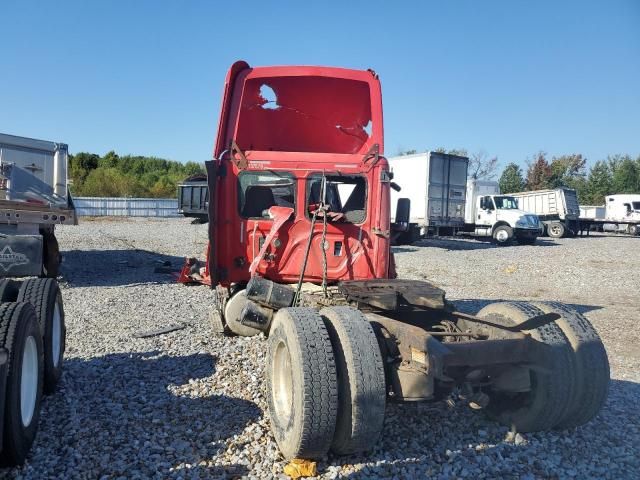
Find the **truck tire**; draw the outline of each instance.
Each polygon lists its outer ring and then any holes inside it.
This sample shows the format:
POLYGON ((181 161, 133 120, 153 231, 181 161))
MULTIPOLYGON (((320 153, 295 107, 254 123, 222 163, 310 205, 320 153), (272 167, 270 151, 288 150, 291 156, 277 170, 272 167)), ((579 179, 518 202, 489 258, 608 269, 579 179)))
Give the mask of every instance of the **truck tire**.
MULTIPOLYGON (((534 368, 530 369, 531 391, 518 393, 497 392, 489 393, 490 401, 487 410, 490 416, 520 432, 544 431, 557 427, 567 414, 575 387, 577 371, 572 350, 560 327, 553 322, 551 322, 530 330, 522 330, 535 340, 552 347, 537 356, 534 362, 534 368)), ((477 315, 498 324, 509 327, 520 324, 533 317, 543 315, 543 311, 525 302, 493 303, 483 308, 477 315)), ((495 329, 499 337, 499 329, 495 329)))
POLYGON ((224 309, 224 320, 229 330, 236 335, 241 336, 254 336, 262 332, 258 329, 244 325, 239 321, 241 312, 248 301, 246 295, 246 290, 244 289, 238 291, 234 294, 226 301, 224 309))
POLYGON ((383 428, 386 398, 386 387, 384 365, 378 341, 371 325, 362 312, 347 306, 323 308, 320 312, 330 337, 336 363, 338 387, 338 407, 336 428, 331 448, 335 454, 345 455, 369 451, 375 446, 383 428))
POLYGON ((0 462, 4 465, 19 465, 25 461, 36 435, 39 420, 43 383, 43 350, 42 339, 35 312, 29 303, 2 303, 0 307, 0 346, 8 351, 8 360, 5 390, 5 400, 2 450, 0 454, 0 462))
POLYGON ((19 289, 22 282, 10 279, 0 279, 0 302, 16 302, 17 300, 19 289))
POLYGON ((507 225, 499 225, 494 229, 493 234, 493 238, 495 242, 499 245, 505 245, 509 243, 513 237, 513 229, 507 225))
POLYGON ((49 278, 57 278, 59 271, 62 258, 59 249, 58 241, 53 233, 47 233, 43 235, 43 259, 44 271, 42 276, 49 278))
POLYGON ((639 231, 639 229, 637 225, 629 225, 628 228, 628 233, 631 235, 638 235, 639 231))
POLYGON ((267 392, 271 429, 281 451, 286 459, 300 458, 315 459, 322 457, 329 451, 334 435, 338 405, 338 390, 335 360, 329 335, 321 317, 313 308, 283 308, 276 313, 272 323, 268 340, 268 353, 266 369, 267 377, 267 392))
POLYGON ((31 278, 23 281, 18 294, 18 302, 28 302, 34 307, 42 335, 44 348, 44 392, 48 394, 54 392, 57 385, 62 375, 63 360, 65 348, 66 329, 64 319, 64 311, 62 297, 57 281, 51 278, 31 278))
POLYGON ((560 238, 564 237, 565 233, 565 229, 564 225, 560 222, 552 222, 547 225, 547 230, 549 237, 554 238, 560 238))
POLYGON ((573 309, 557 302, 531 302, 535 306, 546 313, 556 313, 562 316, 555 322, 560 328, 568 340, 573 352, 577 371, 575 392, 566 415, 558 424, 556 428, 573 428, 584 424, 591 420, 601 409, 606 401, 610 380, 610 369, 607 354, 601 339, 589 321, 582 315, 573 309))

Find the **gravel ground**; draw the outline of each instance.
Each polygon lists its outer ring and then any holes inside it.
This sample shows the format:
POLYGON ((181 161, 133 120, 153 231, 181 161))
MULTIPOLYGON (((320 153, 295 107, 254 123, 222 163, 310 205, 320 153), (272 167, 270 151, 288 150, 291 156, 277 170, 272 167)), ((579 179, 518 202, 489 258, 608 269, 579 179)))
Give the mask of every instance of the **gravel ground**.
MULTIPOLYGON (((202 256, 206 238, 206 225, 192 225, 185 219, 156 220, 84 220, 80 226, 60 228, 59 239, 65 256, 63 288, 68 332, 64 375, 59 391, 44 401, 39 433, 28 463, 23 468, 1 472, 13 478, 279 478, 284 465, 269 430, 262 380, 266 346, 262 338, 221 338, 213 335, 206 319, 212 293, 208 288, 176 285, 169 275, 153 272, 164 261, 178 267, 185 256, 202 256), (185 321, 187 328, 147 339, 133 338, 134 333, 165 326, 185 321)), ((640 259, 638 238, 596 235, 590 238, 541 241, 540 245, 495 248, 490 244, 467 239, 427 240, 412 246, 394 248, 400 277, 427 279, 443 287, 462 310, 473 312, 494 299, 558 300, 575 306, 591 320, 604 340, 612 366, 611 392, 606 407, 593 422, 574 431, 515 435, 461 404, 389 404, 382 441, 369 456, 329 457, 318 465, 321 478, 600 478, 640 478, 640 330, 637 326, 640 259)))

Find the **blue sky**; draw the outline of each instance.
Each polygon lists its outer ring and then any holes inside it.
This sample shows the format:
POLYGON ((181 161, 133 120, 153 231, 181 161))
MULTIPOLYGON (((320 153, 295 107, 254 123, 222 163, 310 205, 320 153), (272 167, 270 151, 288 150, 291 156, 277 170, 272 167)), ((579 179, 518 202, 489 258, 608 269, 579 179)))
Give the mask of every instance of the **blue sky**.
POLYGON ((401 149, 465 148, 498 156, 503 165, 512 160, 522 164, 540 149, 552 155, 581 152, 592 162, 613 153, 640 154, 640 0, 578 1, 289 2, 134 1, 6 0, 0 1, 0 132, 67 142, 72 152, 87 151, 103 154, 112 149, 120 153, 152 155, 183 161, 202 161, 210 157, 216 131, 222 85, 227 68, 235 59, 244 59, 252 65, 312 64, 375 69, 382 79, 387 156, 401 149))

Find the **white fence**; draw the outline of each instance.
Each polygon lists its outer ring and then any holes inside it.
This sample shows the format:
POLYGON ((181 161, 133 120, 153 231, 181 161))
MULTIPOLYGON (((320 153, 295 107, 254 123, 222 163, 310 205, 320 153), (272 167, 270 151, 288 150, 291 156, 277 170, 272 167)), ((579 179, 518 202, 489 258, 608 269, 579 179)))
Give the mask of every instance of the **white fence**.
POLYGON ((178 211, 178 201, 174 199, 134 198, 83 197, 73 197, 73 201, 76 208, 76 214, 79 216, 124 216, 147 217, 174 217, 179 216, 178 211))

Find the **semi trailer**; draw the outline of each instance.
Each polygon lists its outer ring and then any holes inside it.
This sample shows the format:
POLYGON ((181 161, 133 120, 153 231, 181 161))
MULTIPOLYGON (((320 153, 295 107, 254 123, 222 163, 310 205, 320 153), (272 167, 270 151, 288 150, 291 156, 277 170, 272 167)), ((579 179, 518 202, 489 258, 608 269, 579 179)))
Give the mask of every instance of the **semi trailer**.
POLYGON ((188 218, 194 218, 194 222, 205 223, 208 218, 208 207, 209 195, 206 174, 196 174, 187 178, 178 185, 177 199, 178 197, 178 213, 188 218))
POLYGON ((56 279, 61 259, 54 228, 58 224, 76 224, 75 213, 67 185, 67 148, 65 144, 0 134, 0 433, 0 462, 4 465, 22 464, 26 458, 37 433, 42 395, 53 392, 61 377, 66 335, 62 295, 56 279))
POLYGON ((564 187, 554 189, 530 191, 509 194, 518 201, 519 208, 537 214, 544 225, 545 233, 554 238, 560 238, 566 236, 572 236, 577 234, 579 230, 579 224, 580 210, 576 190, 564 187))
POLYGON ((264 369, 271 429, 284 458, 321 458, 330 450, 339 455, 372 450, 382 434, 387 402, 437 401, 454 396, 521 432, 574 428, 594 418, 607 398, 609 366, 603 344, 589 321, 575 310, 557 303, 502 302, 488 305, 475 315, 460 312, 432 282, 398 279, 390 246, 391 172, 384 151, 380 81, 375 72, 326 67, 251 67, 241 60, 232 65, 226 77, 213 160, 206 162, 209 192, 209 243, 206 261, 188 258, 180 274, 181 283, 204 282, 215 290, 210 317, 217 333, 250 336, 264 333, 268 345, 264 369))
POLYGON ((400 188, 391 190, 391 204, 396 206, 395 217, 392 210, 392 221, 393 231, 403 232, 397 239, 397 243, 409 243, 427 235, 451 235, 455 229, 463 228, 465 221, 465 200, 468 163, 467 157, 437 152, 422 153, 392 157, 388 161, 393 174, 393 180, 400 188))

